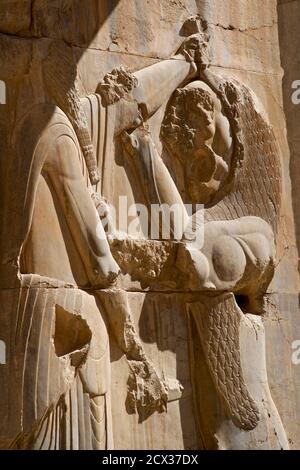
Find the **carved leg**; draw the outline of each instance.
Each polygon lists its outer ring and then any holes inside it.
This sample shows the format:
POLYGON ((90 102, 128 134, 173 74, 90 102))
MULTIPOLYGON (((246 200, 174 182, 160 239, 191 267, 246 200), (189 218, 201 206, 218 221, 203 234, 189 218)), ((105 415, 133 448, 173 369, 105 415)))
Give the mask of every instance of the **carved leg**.
POLYGON ((127 291, 116 290, 109 292, 98 292, 98 298, 105 308, 110 325, 114 336, 120 348, 127 358, 130 369, 130 376, 128 382, 127 408, 132 412, 138 411, 141 419, 144 419, 156 410, 161 411, 165 411, 168 399, 168 389, 163 378, 159 377, 156 369, 145 353, 143 346, 139 338, 133 321, 129 304, 127 291))
POLYGON ((194 390, 195 405, 204 448, 211 449, 257 449, 259 444, 259 449, 288 449, 288 441, 279 415, 271 396, 266 370, 265 337, 263 324, 260 317, 243 313, 235 302, 234 295, 226 293, 212 298, 204 297, 201 302, 191 303, 187 307, 190 326, 192 379, 194 390))

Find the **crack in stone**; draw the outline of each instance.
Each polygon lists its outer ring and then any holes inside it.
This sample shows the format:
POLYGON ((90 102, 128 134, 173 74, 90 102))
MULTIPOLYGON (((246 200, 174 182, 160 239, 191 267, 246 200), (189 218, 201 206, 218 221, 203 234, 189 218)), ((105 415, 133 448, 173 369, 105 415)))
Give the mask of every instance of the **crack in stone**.
POLYGON ((230 24, 227 26, 223 25, 220 23, 213 23, 209 22, 207 23, 211 26, 213 26, 226 30, 233 31, 237 31, 243 33, 247 32, 248 31, 254 31, 259 30, 265 28, 271 28, 276 25, 277 25, 277 21, 273 20, 271 24, 264 24, 257 27, 253 27, 239 28, 236 27, 231 24, 230 24))

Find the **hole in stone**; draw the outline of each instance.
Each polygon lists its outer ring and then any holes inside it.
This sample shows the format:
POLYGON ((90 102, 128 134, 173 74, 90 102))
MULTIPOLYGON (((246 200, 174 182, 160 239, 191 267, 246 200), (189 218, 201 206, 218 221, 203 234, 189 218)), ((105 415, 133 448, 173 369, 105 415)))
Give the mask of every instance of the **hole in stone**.
POLYGON ((240 309, 245 313, 250 313, 250 304, 249 297, 246 295, 240 294, 236 294, 235 297, 236 302, 240 309))
POLYGON ((86 321, 78 315, 72 314, 67 311, 62 307, 57 305, 56 308, 55 329, 54 338, 54 344, 56 355, 60 357, 82 349, 90 343, 92 335, 91 331, 88 326, 86 321))

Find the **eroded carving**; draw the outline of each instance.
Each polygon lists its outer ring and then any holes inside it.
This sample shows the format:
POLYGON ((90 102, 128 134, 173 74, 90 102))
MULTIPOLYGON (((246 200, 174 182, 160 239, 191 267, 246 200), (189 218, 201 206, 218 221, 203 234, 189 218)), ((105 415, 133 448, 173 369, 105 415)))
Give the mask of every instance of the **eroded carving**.
MULTIPOLYGON (((186 222, 182 234, 182 240, 187 239, 177 256, 177 268, 187 273, 189 287, 203 291, 203 314, 191 307, 199 333, 203 350, 212 378, 229 414, 236 425, 246 430, 257 428, 260 418, 259 407, 248 390, 241 364, 240 323, 243 313, 235 303, 232 293, 229 301, 224 292, 231 291, 244 298, 244 312, 263 313, 263 297, 274 273, 275 257, 274 235, 276 236, 281 197, 280 174, 280 162, 274 134, 252 92, 235 80, 223 79, 209 70, 207 35, 199 33, 200 39, 192 38, 192 44, 202 49, 203 53, 194 53, 192 57, 199 57, 201 81, 195 81, 176 92, 168 105, 161 131, 162 138, 172 159, 179 159, 185 179, 185 202, 206 204, 205 212, 204 243, 201 248, 189 241, 187 236, 190 219, 184 207, 184 201, 146 126, 123 138, 125 148, 139 174, 139 180, 151 181, 148 192, 148 203, 177 203, 177 208, 186 222), (255 200, 251 195, 255 186, 255 200), (216 301, 219 308, 213 308, 216 301)), ((274 426, 280 429, 281 445, 287 449, 288 445, 281 422, 277 415, 274 426)), ((273 409, 273 401, 269 399, 268 406, 273 409)))
POLYGON ((220 76, 211 69, 207 22, 198 16, 187 19, 180 32, 186 38, 175 56, 135 72, 118 67, 105 75, 88 97, 80 78, 73 47, 60 40, 45 40, 41 74, 44 97, 16 120, 11 139, 11 173, 21 182, 18 196, 22 206, 22 218, 17 224, 17 236, 6 258, 13 268, 15 292, 10 301, 12 340, 8 351, 16 366, 9 374, 9 386, 18 385, 20 392, 6 414, 7 429, 0 428, 0 447, 15 449, 113 449, 110 343, 113 339, 127 364, 127 397, 122 404, 122 413, 137 414, 140 424, 157 412, 164 415, 171 401, 181 400, 185 390, 176 376, 172 377, 153 361, 140 332, 129 298, 129 292, 146 294, 153 291, 182 295, 189 332, 191 378, 199 435, 203 448, 234 448, 237 433, 244 432, 245 446, 268 434, 269 419, 276 432, 276 447, 288 448, 287 438, 268 386, 262 321, 256 317, 266 312, 265 294, 275 271, 276 245, 281 199, 281 179, 279 155, 273 130, 258 99, 250 89, 236 79, 220 76), (154 203, 162 206, 162 218, 168 218, 170 206, 176 207, 170 221, 170 239, 166 241, 162 228, 157 226, 158 240, 151 240, 151 233, 135 238, 115 228, 108 234, 104 221, 114 224, 111 212, 114 202, 108 189, 115 177, 111 169, 118 156, 127 178, 128 188, 118 187, 118 196, 130 191, 136 203, 144 203, 149 214, 154 203), (203 413, 201 398, 211 395, 220 411, 209 408, 203 413), (246 355, 255 350, 258 361, 253 365, 246 355), (203 230, 204 238, 194 239, 195 231, 203 230), (205 206, 203 219, 197 203, 205 206), (193 214, 188 213, 186 203, 192 204, 193 214), (176 216, 183 222, 177 225, 176 216))

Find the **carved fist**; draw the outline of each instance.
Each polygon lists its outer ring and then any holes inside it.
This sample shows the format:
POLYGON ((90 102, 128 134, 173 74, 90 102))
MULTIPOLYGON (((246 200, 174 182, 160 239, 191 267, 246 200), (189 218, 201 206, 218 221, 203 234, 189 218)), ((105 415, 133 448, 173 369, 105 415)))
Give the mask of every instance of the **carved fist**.
POLYGON ((198 33, 188 37, 185 41, 184 41, 179 50, 178 53, 183 55, 187 61, 192 64, 196 64, 195 66, 199 69, 205 68, 209 65, 210 61, 208 46, 208 36, 204 33, 198 33))

